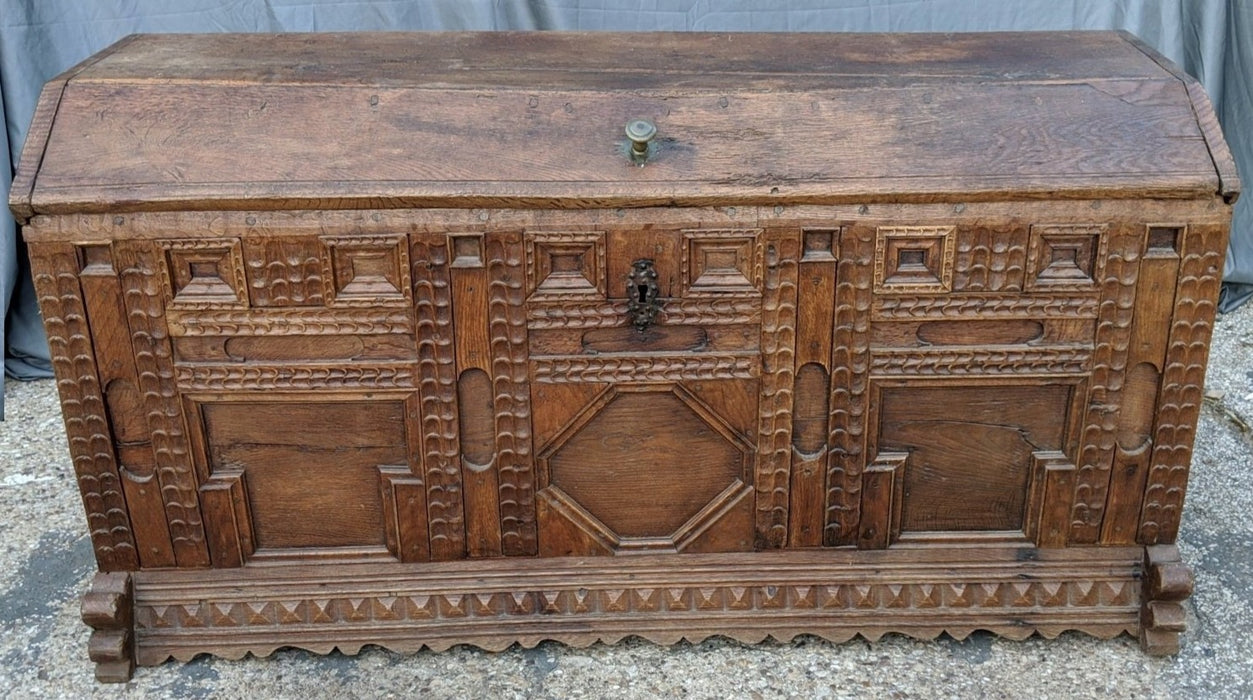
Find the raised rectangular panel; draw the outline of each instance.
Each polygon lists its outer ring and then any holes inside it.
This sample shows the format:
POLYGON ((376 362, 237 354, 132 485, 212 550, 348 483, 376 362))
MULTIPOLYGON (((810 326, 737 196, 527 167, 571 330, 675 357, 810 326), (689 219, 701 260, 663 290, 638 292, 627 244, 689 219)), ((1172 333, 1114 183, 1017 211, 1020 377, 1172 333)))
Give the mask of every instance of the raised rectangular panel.
POLYGON ((410 489, 414 483, 386 466, 407 463, 405 400, 296 400, 293 394, 276 401, 217 400, 192 403, 200 423, 196 436, 207 478, 202 490, 211 547, 229 542, 234 553, 214 551, 215 565, 236 567, 251 555, 282 554, 279 550, 302 550, 313 556, 317 550, 352 549, 354 553, 405 554, 407 559, 426 548, 411 541, 412 528, 397 524, 395 503, 384 504, 381 479, 388 479, 392 488, 410 489))
POLYGON ((1074 386, 1062 383, 995 383, 961 384, 950 382, 935 383, 902 383, 877 387, 875 402, 878 416, 877 452, 908 454, 903 471, 899 520, 902 535, 945 532, 1021 532, 1024 526, 1035 455, 1040 450, 1060 451, 1065 445, 1074 386))

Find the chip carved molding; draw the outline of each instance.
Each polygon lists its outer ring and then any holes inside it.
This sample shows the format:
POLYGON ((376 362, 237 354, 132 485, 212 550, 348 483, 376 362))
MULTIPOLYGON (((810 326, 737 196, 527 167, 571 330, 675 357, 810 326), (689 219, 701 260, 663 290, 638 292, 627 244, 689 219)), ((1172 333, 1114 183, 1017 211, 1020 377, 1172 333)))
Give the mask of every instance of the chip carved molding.
POLYGON ((313 390, 351 388, 411 388, 417 385, 412 365, 408 363, 366 363, 308 364, 295 365, 250 363, 243 364, 212 364, 208 363, 180 364, 175 367, 175 378, 180 389, 190 391, 301 389, 313 390))
POLYGON ((788 532, 792 442, 793 397, 795 378, 795 348, 797 333, 798 261, 800 257, 800 241, 797 235, 771 231, 767 236, 767 262, 764 279, 761 334, 762 368, 759 407, 756 475, 756 537, 758 547, 778 548, 786 545, 788 532))
POLYGON ((103 572, 138 568, 138 554, 122 488, 87 322, 87 315, 78 278, 78 262, 75 248, 67 243, 31 244, 33 280, 46 330, 75 474, 86 512, 89 530, 98 565, 103 572))
POLYGON ((428 527, 431 559, 456 559, 466 556, 465 516, 461 482, 459 432, 457 420, 455 355, 452 334, 452 301, 447 240, 443 237, 414 236, 412 242, 412 282, 418 344, 417 378, 420 397, 421 440, 427 499, 428 527))
POLYGON ((1224 251, 1212 238, 1223 240, 1221 230, 1216 227, 1192 227, 1184 247, 1177 284, 1175 311, 1168 338, 1170 360, 1164 369, 1153 438, 1153 455, 1146 486, 1139 530, 1139 541, 1149 545, 1173 543, 1177 536, 1190 467, 1195 431, 1203 398, 1204 378, 1223 266, 1224 251))
POLYGON ((401 333, 412 334, 414 329, 413 315, 408 309, 359 309, 295 308, 290 307, 281 309, 253 309, 247 310, 215 309, 192 312, 170 311, 167 315, 171 335, 177 337, 223 336, 351 335, 368 335, 401 333))
MULTIPOLYGON (((613 302, 569 300, 565 301, 540 301, 527 304, 528 327, 535 330, 552 329, 584 329, 629 326, 626 301, 613 302)), ((755 324, 761 321, 762 301, 755 298, 731 297, 720 299, 667 299, 657 318, 658 325, 742 325, 755 324)))
POLYGON ((1050 294, 1010 295, 970 294, 938 296, 912 296, 906 295, 881 297, 874 300, 872 310, 875 320, 945 319, 967 318, 974 320, 1008 319, 1095 318, 1098 311, 1099 301, 1094 294, 1066 293, 1048 293, 1050 294))
MULTIPOLYGON (((523 266, 524 248, 520 233, 489 235, 486 242, 487 266, 489 274, 488 320, 492 370, 496 465, 498 471, 501 544, 504 555, 534 555, 538 549, 535 504, 535 468, 532 444, 526 311, 523 304, 525 280, 523 266)), ((603 284, 604 266, 604 247, 602 234, 597 245, 598 270, 603 284)), ((527 247, 528 257, 534 253, 527 247)))
POLYGON ((870 309, 872 304, 873 268, 875 257, 875 230, 865 227, 852 227, 842 232, 840 245, 841 257, 838 263, 830 382, 829 427, 823 542, 827 547, 856 543, 861 496, 862 467, 865 460, 866 396, 871 362, 870 343, 870 309))
POLYGON ((879 562, 804 560, 804 554, 785 555, 768 570, 753 565, 751 555, 705 557, 690 572, 642 562, 674 555, 639 555, 630 563, 605 566, 584 562, 541 569, 523 564, 486 576, 486 570, 451 572, 435 566, 396 568, 382 578, 376 570, 343 566, 336 572, 333 596, 315 579, 295 581, 259 571, 241 571, 238 579, 201 580, 193 595, 182 583, 181 572, 144 574, 137 582, 135 619, 138 663, 149 665, 206 652, 234 659, 248 653, 265 655, 284 645, 320 652, 356 653, 365 644, 377 644, 396 651, 442 650, 460 642, 500 651, 516 641, 529 647, 546 638, 577 646, 637 635, 664 644, 722 634, 748 643, 812 633, 834 641, 846 641, 859 634, 874 641, 890 631, 928 640, 946 632, 960 639, 981 628, 1015 639, 1079 630, 1104 638, 1139 630, 1142 586, 1136 575, 1138 549, 1126 548, 1126 557, 1030 562, 1031 576, 1022 576, 1023 562, 1011 558, 956 568, 944 560, 893 564, 890 552, 879 562), (326 640, 327 625, 336 625, 335 641, 326 640))
POLYGON ((149 242, 131 241, 115 245, 116 262, 130 331, 138 382, 151 435, 157 472, 176 561, 179 566, 206 566, 210 563, 197 494, 196 480, 191 461, 175 368, 172 356, 160 278, 165 267, 159 247, 149 242))
POLYGON ((690 380, 737 379, 753 379, 760 375, 761 363, 757 353, 733 354, 702 353, 698 355, 664 356, 603 355, 535 356, 531 358, 534 381, 546 383, 587 382, 669 382, 690 380))
MULTIPOLYGON (((1092 354, 1091 378, 1078 455, 1070 538, 1072 542, 1089 544, 1097 541, 1106 503, 1118 421, 1118 409, 1127 367, 1144 229, 1130 226, 1117 228, 1107 236, 1105 226, 1080 227, 1038 227, 1041 235, 1059 232, 1065 235, 1099 236, 1099 256, 1093 264, 1101 295, 1092 354)), ((1037 227, 1033 227, 1033 238, 1037 233, 1037 227)))
POLYGON ((871 371, 877 375, 985 376, 1009 374, 1084 374, 1092 367, 1092 350, 1085 346, 1061 347, 961 347, 878 349, 871 352, 871 371))

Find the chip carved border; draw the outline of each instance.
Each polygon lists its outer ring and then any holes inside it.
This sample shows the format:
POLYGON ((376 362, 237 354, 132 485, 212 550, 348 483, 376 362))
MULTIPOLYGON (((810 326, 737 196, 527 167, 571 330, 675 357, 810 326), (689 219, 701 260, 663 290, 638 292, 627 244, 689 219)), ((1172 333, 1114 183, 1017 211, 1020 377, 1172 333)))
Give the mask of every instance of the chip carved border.
MULTIPOLYGON (((502 552, 506 555, 532 555, 538 551, 535 505, 535 465, 532 446, 526 311, 523 304, 526 282, 522 265, 524 253, 522 236, 518 233, 489 234, 485 243, 489 278, 488 301, 488 317, 492 370, 492 380, 502 552)), ((597 247, 600 276, 604 276, 603 234, 597 247)), ((526 253, 529 263, 533 252, 528 248, 526 253)), ((558 234, 544 234, 543 240, 558 234)))
POLYGON ((170 310, 167 315, 171 335, 178 337, 219 336, 274 336, 335 334, 340 335, 410 334, 414 332, 413 314, 407 309, 358 309, 298 307, 244 310, 218 309, 188 313, 170 310))
POLYGON ((1071 516, 1070 541, 1076 543, 1095 543, 1098 538, 1105 507, 1115 446, 1119 407, 1127 366, 1144 229, 1129 225, 1116 228, 1106 236, 1104 226, 1040 227, 1046 233, 1100 234, 1099 253, 1095 264, 1100 282, 1101 295, 1092 356, 1091 378, 1076 463, 1075 490, 1071 516))
POLYGON ((961 639, 977 628, 1020 640, 1036 632, 1052 637, 1065 630, 1080 630, 1105 638, 1139 629, 1141 590, 1134 547, 1113 556, 1031 562, 985 554, 982 563, 954 568, 951 561, 818 561, 801 553, 785 554, 769 568, 755 567, 753 555, 702 560, 689 571, 670 566, 583 562, 552 567, 514 566, 508 570, 452 572, 412 566, 381 577, 378 572, 358 573, 351 567, 302 579, 245 571, 240 579, 198 580, 190 590, 183 571, 140 577, 136 584, 135 623, 139 663, 149 665, 206 652, 235 659, 249 652, 263 656, 284 645, 324 652, 356 653, 365 644, 378 644, 397 651, 441 650, 462 642, 498 651, 517 641, 529 647, 546 638, 580 646, 636 635, 662 643, 700 640, 717 633, 748 642, 815 634, 834 641, 846 641, 859 634, 874 641, 890 631, 927 639, 946 632, 961 639))
POLYGON ((1092 351, 1084 346, 1069 347, 1042 347, 970 348, 966 347, 879 349, 872 351, 871 372, 878 375, 905 375, 946 376, 963 375, 978 376, 1016 374, 1082 374, 1088 372, 1092 363, 1092 351))
POLYGON ((772 230, 765 235, 767 262, 763 284, 761 339, 761 379, 755 483, 756 489, 756 544, 763 548, 779 548, 787 544, 790 498, 793 394, 795 378, 795 355, 798 281, 800 250, 799 232, 772 230))
POLYGON ((1204 378, 1225 254, 1222 231, 1217 228, 1190 227, 1184 246, 1175 298, 1175 310, 1168 336, 1168 362, 1162 374, 1152 452, 1139 529, 1139 542, 1149 545, 1174 543, 1177 535, 1190 466, 1196 427, 1203 398, 1204 378))
POLYGON ((962 294, 958 295, 928 296, 887 296, 874 299, 872 311, 875 320, 966 318, 974 320, 1007 319, 1095 318, 1098 313, 1099 301, 1093 293, 1058 293, 1023 295, 962 294))
POLYGON ((158 244, 140 241, 128 241, 115 244, 115 253, 131 337, 138 382, 151 436, 157 474, 177 565, 181 567, 209 566, 210 562, 197 493, 197 485, 189 451, 184 418, 170 344, 160 272, 165 269, 164 250, 158 244))
POLYGON ((866 396, 871 361, 870 344, 870 313, 874 272, 876 231, 868 227, 851 227, 842 233, 840 247, 842 254, 837 266, 834 331, 832 340, 831 389, 823 544, 828 547, 856 543, 861 499, 861 475, 865 458, 866 396))
MULTIPOLYGON (((528 325, 530 329, 583 329, 630 326, 631 322, 627 312, 627 301, 615 302, 570 300, 531 302, 527 304, 528 325)), ((656 322, 661 325, 699 324, 704 325, 752 325, 761 322, 762 301, 758 298, 744 297, 728 297, 730 298, 666 299, 656 322)))
POLYGON ((457 421, 455 357, 452 334, 452 302, 450 285, 449 254, 446 237, 412 236, 411 247, 412 281, 418 353, 417 371, 420 400, 421 439, 427 498, 428 527, 431 558, 435 560, 463 558, 466 554, 464 505, 462 499, 459 434, 457 421))
POLYGON ((179 389, 193 391, 295 389, 315 390, 349 388, 410 388, 416 385, 412 364, 406 363, 343 363, 331 365, 304 364, 300 365, 249 363, 245 364, 180 364, 175 367, 175 377, 179 389))
POLYGON ((726 379, 753 379, 761 375, 760 356, 756 353, 732 354, 715 354, 703 353, 677 356, 583 355, 555 356, 532 356, 533 381, 548 383, 585 382, 639 382, 656 381, 663 382, 726 379))
POLYGON ((59 243, 45 243, 30 245, 33 280, 47 337, 76 479, 83 501, 96 560, 102 572, 139 568, 138 554, 120 479, 95 360, 86 311, 78 278, 79 266, 75 246, 59 243))

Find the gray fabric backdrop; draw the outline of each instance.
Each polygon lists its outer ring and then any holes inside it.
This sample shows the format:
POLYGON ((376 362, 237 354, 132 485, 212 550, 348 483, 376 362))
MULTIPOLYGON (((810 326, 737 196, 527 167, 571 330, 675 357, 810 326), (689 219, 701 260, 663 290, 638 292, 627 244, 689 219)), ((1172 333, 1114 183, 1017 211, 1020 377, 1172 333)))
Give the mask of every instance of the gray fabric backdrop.
MULTIPOLYGON (((0 151, 14 167, 43 82, 128 34, 138 32, 257 32, 375 30, 491 30, 514 29, 718 31, 947 31, 1126 29, 1153 46, 1205 84, 1242 172, 1253 171, 1253 0, 794 0, 774 3, 745 0, 90 0, 0 0, 0 108, 5 124, 0 151)), ((0 308, 5 314, 0 336, 7 376, 29 378, 49 375, 48 355, 16 226, 5 208, 0 215, 0 308)), ((1224 305, 1231 309, 1253 290, 1253 195, 1240 199, 1225 274, 1224 305)), ((12 171, 0 167, 0 192, 8 193, 12 171)))

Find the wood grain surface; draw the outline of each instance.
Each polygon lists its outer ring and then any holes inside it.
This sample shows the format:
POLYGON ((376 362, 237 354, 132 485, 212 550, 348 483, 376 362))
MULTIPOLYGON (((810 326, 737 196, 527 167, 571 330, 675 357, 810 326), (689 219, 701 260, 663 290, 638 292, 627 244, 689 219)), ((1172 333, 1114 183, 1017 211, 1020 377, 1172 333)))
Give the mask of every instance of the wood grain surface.
POLYGON ((39 113, 56 121, 32 131, 29 157, 10 199, 16 215, 114 210, 395 206, 543 206, 567 208, 675 204, 839 202, 873 193, 884 200, 989 199, 1000 197, 1183 197, 1238 190, 1220 140, 1199 95, 1120 34, 1072 33, 1046 39, 1036 35, 504 34, 139 36, 44 95, 39 113), (655 154, 640 168, 624 155, 624 124, 634 118, 650 118, 658 127, 655 154))
POLYGON ((403 651, 471 643, 490 649, 551 639, 582 645, 635 634, 666 643, 723 633, 745 642, 809 633, 839 640, 901 632, 924 638, 987 629, 1016 638, 1076 629, 1100 636, 1136 631, 1149 654, 1177 650, 1191 578, 1175 547, 1237 178, 1200 87, 1129 36, 1105 33, 966 35, 370 34, 135 36, 51 83, 40 103, 10 203, 25 228, 99 576, 83 602, 100 679, 126 681, 133 663, 269 652, 282 646, 351 653, 368 643, 403 651), (627 156, 623 124, 636 117, 655 121, 659 133, 642 168, 627 156))

